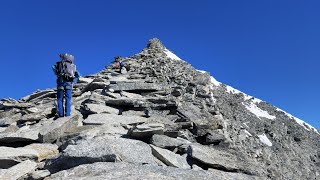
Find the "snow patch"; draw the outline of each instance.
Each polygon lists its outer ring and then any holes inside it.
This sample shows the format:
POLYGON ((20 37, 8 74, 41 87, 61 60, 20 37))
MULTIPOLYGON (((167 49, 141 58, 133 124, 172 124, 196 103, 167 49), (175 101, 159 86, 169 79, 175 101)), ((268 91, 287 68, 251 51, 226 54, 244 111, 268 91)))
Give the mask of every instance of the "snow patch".
POLYGON ((230 86, 226 86, 226 88, 228 93, 237 94, 242 93, 242 92, 230 86))
POLYGON ((165 49, 164 52, 167 56, 168 57, 175 60, 183 60, 181 59, 176 55, 169 50, 167 49, 165 49))
POLYGON ((195 70, 203 74, 208 72, 201 70, 195 70))
POLYGON ((253 103, 259 103, 263 101, 259 99, 252 96, 246 94, 230 86, 226 86, 227 90, 228 93, 237 94, 243 94, 244 96, 244 100, 252 100, 253 103))
MULTIPOLYGON (((210 76, 211 80, 211 84, 212 83, 216 86, 220 86, 222 83, 218 81, 212 76, 210 76)), ((208 73, 206 71, 200 70, 195 70, 203 74, 208 73)))
POLYGON ((311 130, 319 134, 320 134, 317 130, 317 129, 312 126, 309 124, 298 118, 297 118, 281 109, 277 108, 277 111, 280 111, 284 113, 290 118, 295 120, 296 122, 307 130, 309 131, 311 130))
POLYGON ((211 83, 212 83, 216 86, 220 86, 222 84, 216 80, 212 75, 211 77, 211 83))
POLYGON ((259 138, 261 142, 267 145, 268 146, 272 146, 272 143, 265 134, 261 134, 263 135, 258 135, 259 138))
POLYGON ((257 106, 257 105, 252 102, 250 103, 242 103, 246 108, 247 109, 254 114, 260 119, 260 117, 264 117, 270 119, 275 119, 276 117, 271 115, 266 111, 263 110, 258 107, 257 106))

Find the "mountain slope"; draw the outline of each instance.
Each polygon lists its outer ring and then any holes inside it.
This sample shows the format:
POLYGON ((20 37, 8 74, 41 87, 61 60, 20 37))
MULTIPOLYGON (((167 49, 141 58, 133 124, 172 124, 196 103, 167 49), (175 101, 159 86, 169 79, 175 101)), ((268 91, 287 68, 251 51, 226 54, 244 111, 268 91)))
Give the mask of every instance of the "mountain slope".
POLYGON ((153 39, 148 42, 147 47, 137 54, 123 59, 130 65, 130 70, 121 73, 109 66, 99 72, 80 79, 79 83, 74 85, 73 110, 72 117, 55 119, 55 90, 51 89, 37 92, 20 100, 6 99, 1 100, 0 125, 1 125, 0 142, 2 152, 16 152, 12 154, 4 153, 0 159, 3 168, 0 172, 5 178, 14 169, 27 163, 26 173, 22 173, 21 178, 33 177, 37 175, 51 179, 65 178, 70 179, 88 178, 92 179, 139 179, 143 178, 158 179, 168 178, 173 179, 317 179, 320 172, 319 134, 316 129, 268 103, 250 96, 217 81, 207 73, 197 70, 167 49, 158 39, 153 39), (31 163, 36 161, 36 167, 31 163))

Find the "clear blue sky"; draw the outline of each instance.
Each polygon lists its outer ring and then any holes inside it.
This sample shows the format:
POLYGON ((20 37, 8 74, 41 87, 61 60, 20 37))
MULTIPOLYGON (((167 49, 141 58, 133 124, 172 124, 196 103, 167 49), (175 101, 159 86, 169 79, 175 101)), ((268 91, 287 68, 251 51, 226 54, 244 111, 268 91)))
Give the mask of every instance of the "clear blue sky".
POLYGON ((159 1, 141 0, 56 0, 52 1, 36 0, 2 0, 0 4, 0 35, 1 83, 0 98, 12 97, 18 99, 38 89, 55 87, 55 78, 50 68, 58 59, 58 53, 67 52, 75 55, 77 67, 83 75, 94 73, 103 69, 116 55, 129 56, 139 52, 145 47, 148 40, 153 37, 157 37, 172 51, 198 69, 209 71, 217 80, 274 105, 309 123, 315 127, 320 129, 320 113, 319 109, 320 91, 319 79, 320 75, 320 1, 284 0, 246 0, 242 1, 236 0, 163 0, 159 1))

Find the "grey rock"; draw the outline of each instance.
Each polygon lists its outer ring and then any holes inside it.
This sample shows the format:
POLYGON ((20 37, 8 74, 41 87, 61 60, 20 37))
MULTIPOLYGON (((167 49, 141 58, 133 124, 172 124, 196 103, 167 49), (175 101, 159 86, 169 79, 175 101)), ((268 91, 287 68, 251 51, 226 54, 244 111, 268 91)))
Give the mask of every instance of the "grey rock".
POLYGON ((3 109, 10 108, 8 109, 12 108, 23 109, 29 108, 34 106, 34 104, 30 103, 12 103, 2 102, 4 103, 0 103, 0 110, 3 109))
POLYGON ((163 162, 165 164, 169 166, 177 167, 180 168, 185 169, 189 169, 191 168, 189 164, 187 162, 186 158, 174 153, 171 151, 164 149, 162 149, 152 145, 149 146, 151 146, 153 155, 163 162))
POLYGON ((88 84, 82 91, 82 92, 93 91, 97 89, 105 89, 103 88, 107 85, 106 84, 105 82, 92 82, 88 84))
POLYGON ((178 147, 182 145, 190 144, 192 143, 188 141, 180 138, 180 139, 168 137, 169 136, 154 134, 150 140, 150 143, 158 147, 168 149, 173 149, 178 147))
POLYGON ((111 136, 101 136, 90 139, 90 141, 84 140, 79 140, 76 144, 72 145, 68 145, 63 151, 62 155, 57 159, 52 161, 52 164, 48 164, 47 167, 51 172, 55 172, 64 169, 69 168, 83 164, 91 163, 96 162, 110 162, 123 161, 138 164, 148 164, 157 165, 152 155, 151 149, 148 144, 144 143, 140 141, 129 139, 119 138, 111 136))
POLYGON ((27 101, 30 101, 40 99, 42 99, 48 97, 55 97, 56 93, 55 91, 51 89, 46 89, 48 90, 37 91, 30 95, 25 97, 21 98, 21 100, 29 102, 27 101))
POLYGON ((0 145, 4 143, 10 143, 27 142, 33 142, 38 140, 38 135, 40 131, 41 128, 36 126, 24 126, 20 128, 13 132, 4 132, 0 133, 0 145))
POLYGON ((123 97, 132 98, 141 98, 143 97, 139 94, 126 92, 124 91, 120 91, 120 95, 123 97))
POLYGON ((35 170, 37 166, 37 163, 34 162, 29 160, 26 160, 6 170, 1 170, 0 173, 0 178, 6 180, 10 180, 25 179, 25 178, 27 175, 28 174, 35 170))
POLYGON ((147 48, 153 49, 157 49, 164 50, 165 48, 165 47, 160 40, 156 38, 153 38, 149 40, 147 46, 147 48))
POLYGON ((85 104, 86 110, 88 110, 90 113, 95 114, 105 113, 114 114, 119 114, 119 110, 115 108, 113 108, 109 106, 107 106, 103 104, 91 104, 87 103, 85 104))
MULTIPOLYGON (((76 180, 79 179, 88 179, 88 178, 96 180, 100 179, 129 180, 137 180, 144 179, 161 180, 165 179, 172 180, 193 180, 197 179, 206 180, 225 180, 229 177, 227 175, 221 176, 216 175, 207 171, 201 170, 192 170, 182 169, 170 167, 166 167, 146 165, 138 165, 121 162, 122 163, 117 163, 97 162, 99 163, 88 164, 82 165, 69 170, 62 171, 52 175, 48 178, 53 180, 64 179, 76 180)), ((231 175, 228 179, 233 179, 231 175)))
POLYGON ((117 82, 117 84, 111 84, 107 87, 110 89, 112 89, 115 91, 113 92, 128 91, 156 91, 161 90, 161 87, 159 85, 152 83, 147 83, 134 81, 132 82, 117 82))
POLYGON ((0 168, 1 168, 7 169, 25 160, 38 160, 38 156, 39 156, 38 152, 32 149, 24 148, 18 148, 4 147, 0 147, 0 168))
POLYGON ((90 78, 80 77, 78 81, 78 83, 84 83, 88 84, 92 82, 94 80, 90 78))
POLYGON ((162 124, 156 123, 154 124, 146 124, 138 125, 134 127, 129 129, 127 135, 130 137, 138 139, 149 138, 153 135, 156 134, 163 134, 164 132, 164 125, 162 124))
POLYGON ((60 137, 64 135, 65 132, 70 131, 78 126, 79 115, 74 115, 76 116, 59 118, 57 120, 50 124, 43 127, 39 133, 38 138, 39 136, 39 141, 43 143, 51 143, 53 142, 60 137))
POLYGON ((41 180, 45 178, 46 177, 50 176, 51 173, 47 170, 38 170, 33 172, 32 171, 31 175, 30 175, 33 180, 41 180))
POLYGON ((123 111, 122 110, 121 115, 126 116, 138 116, 142 117, 145 116, 145 112, 143 111, 129 110, 125 110, 127 111, 123 111))
POLYGON ((223 130, 218 129, 218 130, 211 131, 210 133, 206 135, 206 144, 219 144, 219 143, 224 141, 226 139, 222 131, 223 130))
POLYGON ((36 144, 31 144, 24 147, 26 149, 30 149, 34 150, 38 153, 38 157, 37 159, 39 162, 46 159, 50 159, 57 156, 59 154, 58 147, 57 145, 53 144, 46 144, 34 143, 36 144))
POLYGON ((182 90, 180 89, 175 88, 175 90, 174 88, 171 94, 174 96, 178 97, 182 95, 182 90))
POLYGON ((0 118, 0 126, 6 126, 14 124, 16 124, 16 122, 20 120, 22 116, 21 113, 15 113, 17 114, 8 115, 2 118, 0 118))
POLYGON ((111 114, 92 114, 94 115, 89 115, 88 118, 83 121, 84 124, 87 125, 100 125, 104 124, 115 125, 119 125, 121 124, 126 125, 142 123, 147 122, 148 120, 147 118, 136 116, 129 116, 131 117, 126 116, 111 114))
POLYGON ((229 179, 238 180, 262 180, 267 179, 267 178, 256 176, 249 175, 241 173, 231 172, 220 171, 215 169, 211 169, 207 170, 218 176, 222 178, 220 179, 227 180, 231 180, 229 179))
POLYGON ((263 169, 256 163, 255 163, 248 159, 244 159, 239 152, 229 152, 225 150, 227 149, 219 149, 212 147, 203 146, 196 144, 191 144, 188 153, 188 155, 193 158, 205 164, 210 167, 214 168, 223 169, 230 172, 242 172, 246 174, 253 175, 261 175, 265 173, 263 169), (241 156, 243 159, 239 160, 241 156))
POLYGON ((115 93, 107 91, 104 92, 105 95, 115 99, 121 98, 122 97, 119 93, 115 93))
POLYGON ((0 126, 6 126, 16 122, 20 119, 22 115, 21 114, 19 109, 13 108, 12 109, 0 111, 0 126))
POLYGON ((20 124, 21 122, 32 121, 40 121, 40 120, 51 116, 52 118, 53 116, 55 107, 51 106, 44 107, 40 106, 37 108, 30 108, 25 111, 30 112, 32 113, 28 114, 24 114, 19 120, 20 124))

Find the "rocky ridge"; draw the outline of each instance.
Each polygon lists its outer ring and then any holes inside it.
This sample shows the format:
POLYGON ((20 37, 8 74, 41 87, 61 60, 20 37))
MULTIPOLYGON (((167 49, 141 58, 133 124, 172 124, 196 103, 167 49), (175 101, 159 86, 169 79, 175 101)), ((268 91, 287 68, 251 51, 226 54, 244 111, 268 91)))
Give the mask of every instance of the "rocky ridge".
POLYGON ((319 133, 313 127, 268 103, 243 93, 217 81, 206 72, 197 70, 167 49, 157 38, 149 40, 147 47, 137 54, 123 59, 130 65, 130 70, 123 69, 121 73, 107 65, 101 72, 80 78, 79 82, 74 85, 72 116, 56 119, 56 89, 39 90, 19 100, 11 99, 1 99, 0 107, 0 179, 160 179, 300 179, 319 179, 320 167, 319 133))

